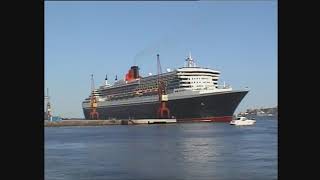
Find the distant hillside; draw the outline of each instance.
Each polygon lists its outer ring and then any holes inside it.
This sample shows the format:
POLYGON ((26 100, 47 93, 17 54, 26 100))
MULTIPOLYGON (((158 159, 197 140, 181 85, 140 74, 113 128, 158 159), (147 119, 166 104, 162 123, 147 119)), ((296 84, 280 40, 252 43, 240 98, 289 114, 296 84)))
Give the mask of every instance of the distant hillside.
POLYGON ((240 112, 239 115, 250 115, 265 116, 277 116, 278 114, 278 110, 277 105, 276 107, 268 108, 251 109, 247 109, 246 112, 240 112))

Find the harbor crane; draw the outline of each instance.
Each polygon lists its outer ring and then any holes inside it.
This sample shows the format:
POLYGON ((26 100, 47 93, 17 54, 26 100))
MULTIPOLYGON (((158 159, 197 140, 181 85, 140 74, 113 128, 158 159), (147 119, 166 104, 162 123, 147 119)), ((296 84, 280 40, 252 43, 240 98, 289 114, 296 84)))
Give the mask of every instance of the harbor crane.
POLYGON ((91 76, 91 91, 90 106, 91 110, 90 113, 90 117, 92 120, 97 119, 99 119, 99 113, 96 111, 97 107, 97 99, 94 92, 95 92, 94 82, 93 73, 91 76))
POLYGON ((47 115, 46 113, 47 117, 48 118, 46 119, 51 120, 52 115, 51 114, 51 106, 49 96, 49 90, 47 87, 47 94, 46 98, 47 100, 46 111, 47 115))
POLYGON ((157 54, 157 83, 158 89, 159 103, 160 103, 158 108, 157 113, 158 118, 162 118, 160 119, 166 118, 170 119, 170 111, 167 104, 168 100, 168 97, 166 89, 166 84, 162 78, 161 77, 162 72, 161 65, 159 57, 159 54, 157 54))

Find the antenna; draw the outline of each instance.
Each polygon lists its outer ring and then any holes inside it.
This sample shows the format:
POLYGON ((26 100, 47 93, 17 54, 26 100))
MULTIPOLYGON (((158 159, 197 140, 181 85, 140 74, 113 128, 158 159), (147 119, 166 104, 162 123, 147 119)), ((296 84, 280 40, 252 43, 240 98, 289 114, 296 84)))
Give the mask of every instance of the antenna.
POLYGON ((185 67, 196 67, 196 66, 191 56, 191 52, 189 50, 189 55, 187 59, 185 61, 187 62, 187 66, 185 67))

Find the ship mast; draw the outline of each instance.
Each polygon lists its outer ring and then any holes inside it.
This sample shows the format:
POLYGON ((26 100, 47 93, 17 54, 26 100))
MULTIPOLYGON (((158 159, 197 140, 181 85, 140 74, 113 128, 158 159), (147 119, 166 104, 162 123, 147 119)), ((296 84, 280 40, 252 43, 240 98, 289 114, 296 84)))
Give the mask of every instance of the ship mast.
POLYGON ((170 111, 168 107, 167 108, 168 95, 167 95, 165 82, 162 80, 161 76, 162 72, 161 65, 159 57, 159 54, 157 54, 157 78, 158 84, 157 82, 158 88, 158 93, 160 105, 158 109, 157 114, 158 118, 170 118, 170 111))
POLYGON ((191 52, 189 52, 189 55, 187 59, 186 58, 187 66, 185 67, 196 67, 196 65, 194 61, 191 56, 191 52))

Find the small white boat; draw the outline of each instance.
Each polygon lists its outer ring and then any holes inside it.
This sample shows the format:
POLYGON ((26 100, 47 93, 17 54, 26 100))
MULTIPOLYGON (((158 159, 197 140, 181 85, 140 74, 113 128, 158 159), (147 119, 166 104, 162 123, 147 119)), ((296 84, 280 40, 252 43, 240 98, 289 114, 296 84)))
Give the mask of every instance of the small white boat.
POLYGON ((254 119, 250 120, 252 119, 248 119, 245 117, 240 117, 236 118, 237 119, 231 121, 230 124, 233 125, 253 125, 256 121, 254 119))

